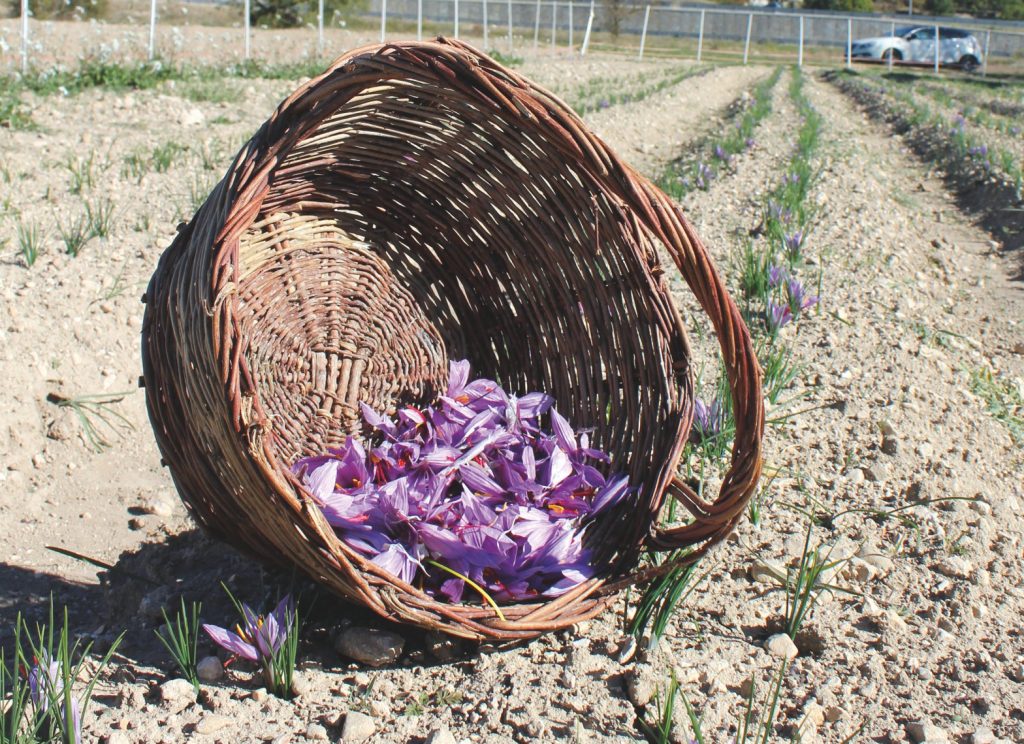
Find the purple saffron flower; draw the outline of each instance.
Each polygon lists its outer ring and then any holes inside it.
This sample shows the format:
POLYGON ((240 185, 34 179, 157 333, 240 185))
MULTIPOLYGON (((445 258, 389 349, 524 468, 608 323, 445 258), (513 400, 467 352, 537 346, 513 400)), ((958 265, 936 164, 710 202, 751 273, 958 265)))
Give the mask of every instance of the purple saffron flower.
POLYGON ((787 283, 787 289, 790 301, 789 307, 794 314, 806 309, 817 303, 819 298, 816 296, 807 294, 801 283, 796 278, 790 278, 787 283))
POLYGON ((768 286, 774 288, 787 278, 787 273, 785 267, 773 264, 769 267, 768 274, 768 286))
POLYGON ((29 690, 29 697, 38 716, 45 714, 52 703, 57 702, 60 717, 64 719, 64 731, 73 732, 73 742, 81 742, 81 708, 77 698, 71 697, 70 711, 66 710, 64 701, 65 691, 60 662, 47 655, 44 650, 41 659, 35 659, 32 667, 28 674, 29 690))
POLYGON ((769 200, 768 205, 768 215, 769 219, 773 219, 781 224, 785 225, 789 223, 792 217, 792 212, 788 209, 783 207, 778 203, 772 200, 769 200))
POLYGON ((756 143, 754 139, 750 137, 748 137, 745 141, 745 146, 748 150, 749 149, 754 147, 756 143))
POLYGON ((799 230, 791 234, 784 235, 784 243, 787 255, 793 258, 799 257, 804 240, 804 236, 803 232, 799 230))
POLYGON ((285 642, 292 631, 291 623, 294 617, 290 595, 283 598, 271 614, 266 616, 258 616, 248 605, 242 604, 243 623, 238 624, 235 632, 216 626, 204 623, 203 628, 214 642, 237 657, 258 663, 266 668, 272 665, 274 657, 285 642))
POLYGON ((699 399, 695 399, 693 426, 691 432, 691 438, 697 445, 717 436, 721 432, 724 421, 724 409, 720 401, 717 397, 711 400, 710 405, 699 399))
POLYGON ((773 334, 789 323, 793 316, 789 304, 779 304, 769 300, 765 318, 769 332, 773 334))
POLYGON ((714 148, 714 157, 727 165, 730 163, 731 157, 721 145, 716 144, 714 148))
MULTIPOLYGON (((566 418, 552 407, 553 399, 545 394, 509 395, 491 379, 470 380, 468 362, 452 362, 448 387, 436 404, 425 408, 405 407, 392 417, 362 406, 363 418, 383 441, 366 449, 352 439, 326 455, 304 458, 292 467, 340 538, 355 551, 398 578, 451 601, 460 601, 468 585, 471 592, 485 591, 491 599, 514 600, 557 595, 595 574, 582 540, 592 519, 628 499, 635 491, 624 474, 605 475, 597 466, 608 463, 609 455, 591 445, 589 432, 574 430, 566 418), (541 426, 545 416, 549 416, 550 432, 541 426)), ((256 623, 234 634, 220 628, 219 643, 245 658, 260 657, 256 623)))

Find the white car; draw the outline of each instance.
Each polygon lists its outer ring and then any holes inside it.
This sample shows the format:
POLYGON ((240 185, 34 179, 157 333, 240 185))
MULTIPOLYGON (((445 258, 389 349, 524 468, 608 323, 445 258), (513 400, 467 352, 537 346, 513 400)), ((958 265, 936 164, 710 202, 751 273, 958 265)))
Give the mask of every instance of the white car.
MULTIPOLYGON (((857 59, 875 59, 887 61, 891 58, 895 62, 922 64, 933 64, 935 57, 935 26, 906 26, 895 30, 894 35, 857 39, 852 44, 852 58, 857 59)), ((982 62, 982 51, 977 39, 968 31, 944 27, 939 27, 939 60, 941 65, 957 66, 969 71, 977 68, 982 62)))

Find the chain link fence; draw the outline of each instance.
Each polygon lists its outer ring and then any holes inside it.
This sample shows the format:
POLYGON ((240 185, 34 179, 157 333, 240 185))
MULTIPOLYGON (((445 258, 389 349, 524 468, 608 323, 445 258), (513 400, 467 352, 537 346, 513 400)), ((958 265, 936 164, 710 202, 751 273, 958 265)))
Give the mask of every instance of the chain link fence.
MULTIPOLYGON (((915 16, 889 17, 712 5, 679 7, 601 2, 552 2, 548 0, 370 0, 364 11, 347 15, 324 10, 324 0, 310 0, 306 25, 288 29, 269 29, 252 22, 250 1, 184 3, 173 0, 123 0, 104 20, 83 18, 64 20, 34 18, 28 10, 28 0, 20 0, 20 17, 0 20, 0 72, 43 70, 91 59, 124 61, 154 59, 228 65, 250 59, 271 64, 332 57, 357 44, 373 39, 428 38, 438 34, 465 39, 487 50, 509 54, 538 53, 553 49, 581 54, 596 50, 650 57, 679 57, 705 61, 846 65, 855 39, 890 35, 900 26, 958 27, 973 32, 984 50, 981 72, 1024 73, 1024 24, 915 16)), ((934 65, 938 71, 944 66, 937 53, 934 65)))

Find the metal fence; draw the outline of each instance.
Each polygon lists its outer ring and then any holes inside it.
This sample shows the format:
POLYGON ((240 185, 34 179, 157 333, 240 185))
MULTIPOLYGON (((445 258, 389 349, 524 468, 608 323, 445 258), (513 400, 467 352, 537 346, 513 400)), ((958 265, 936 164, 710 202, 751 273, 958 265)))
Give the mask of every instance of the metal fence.
MULTIPOLYGON (((855 38, 890 34, 900 25, 956 26, 974 31, 984 48, 984 63, 997 62, 1004 69, 1024 73, 1024 24, 908 16, 847 15, 822 12, 715 6, 608 5, 604 3, 542 0, 372 0, 360 18, 325 18, 323 0, 318 1, 314 23, 287 32, 251 28, 249 0, 207 4, 223 14, 210 25, 192 25, 180 15, 195 6, 180 6, 178 14, 166 5, 170 0, 137 0, 136 12, 121 24, 90 23, 88 27, 103 49, 117 48, 123 57, 171 57, 187 46, 204 46, 230 61, 253 58, 279 62, 284 46, 303 57, 339 54, 355 37, 378 37, 382 40, 414 37, 421 38, 441 33, 505 52, 543 51, 552 47, 585 54, 592 48, 645 56, 686 56, 696 59, 787 62, 798 64, 842 64, 855 38), (339 36, 339 26, 360 22, 362 31, 339 36)), ((0 68, 42 69, 65 60, 66 30, 83 22, 31 20, 27 0, 21 0, 22 17, 0 22, 0 68)), ((935 68, 940 68, 936 45, 935 68)))

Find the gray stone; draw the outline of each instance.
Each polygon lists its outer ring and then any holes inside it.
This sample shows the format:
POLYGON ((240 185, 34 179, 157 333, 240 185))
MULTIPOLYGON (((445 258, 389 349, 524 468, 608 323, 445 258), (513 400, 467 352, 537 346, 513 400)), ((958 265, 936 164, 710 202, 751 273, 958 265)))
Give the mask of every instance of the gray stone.
POLYGON ((159 697, 163 706, 175 712, 180 711, 194 703, 196 699, 196 692, 192 684, 184 679, 176 678, 159 685, 159 697))
POLYGON ((771 654, 777 657, 791 660, 797 656, 799 652, 797 647, 791 638, 786 633, 780 633, 771 636, 765 641, 764 648, 771 654))
POLYGON ((378 629, 361 627, 351 627, 342 632, 335 641, 335 649, 343 655, 370 666, 377 667, 393 662, 398 659, 404 647, 404 639, 399 635, 378 629))
POLYGON ((346 716, 342 730, 342 741, 347 743, 350 742, 362 742, 367 740, 372 737, 376 730, 376 726, 374 720, 369 716, 357 711, 349 711, 346 716))
POLYGON ((925 720, 909 723, 907 727, 907 732, 913 744, 937 744, 941 742, 948 742, 948 737, 945 731, 925 720))
POLYGON ((994 744, 996 738, 993 731, 988 728, 979 728, 973 732, 969 740, 969 744, 994 744))
POLYGON ((213 714, 207 714, 201 718, 195 727, 195 733, 205 735, 211 734, 233 725, 232 719, 224 716, 213 714))
POLYGON ((971 575, 972 570, 972 566, 970 562, 964 558, 959 556, 948 556, 939 563, 936 568, 939 572, 949 577, 965 579, 971 575))
POLYGON ((450 730, 445 725, 432 730, 425 740, 425 744, 456 744, 456 739, 450 730))
POLYGON ((204 682, 214 682, 218 681, 224 677, 224 670, 221 661, 215 656, 207 656, 199 661, 196 668, 199 679, 204 682))
POLYGON ((305 733, 305 739, 312 741, 326 741, 330 739, 326 728, 322 725, 318 723, 310 723, 307 727, 305 733))

